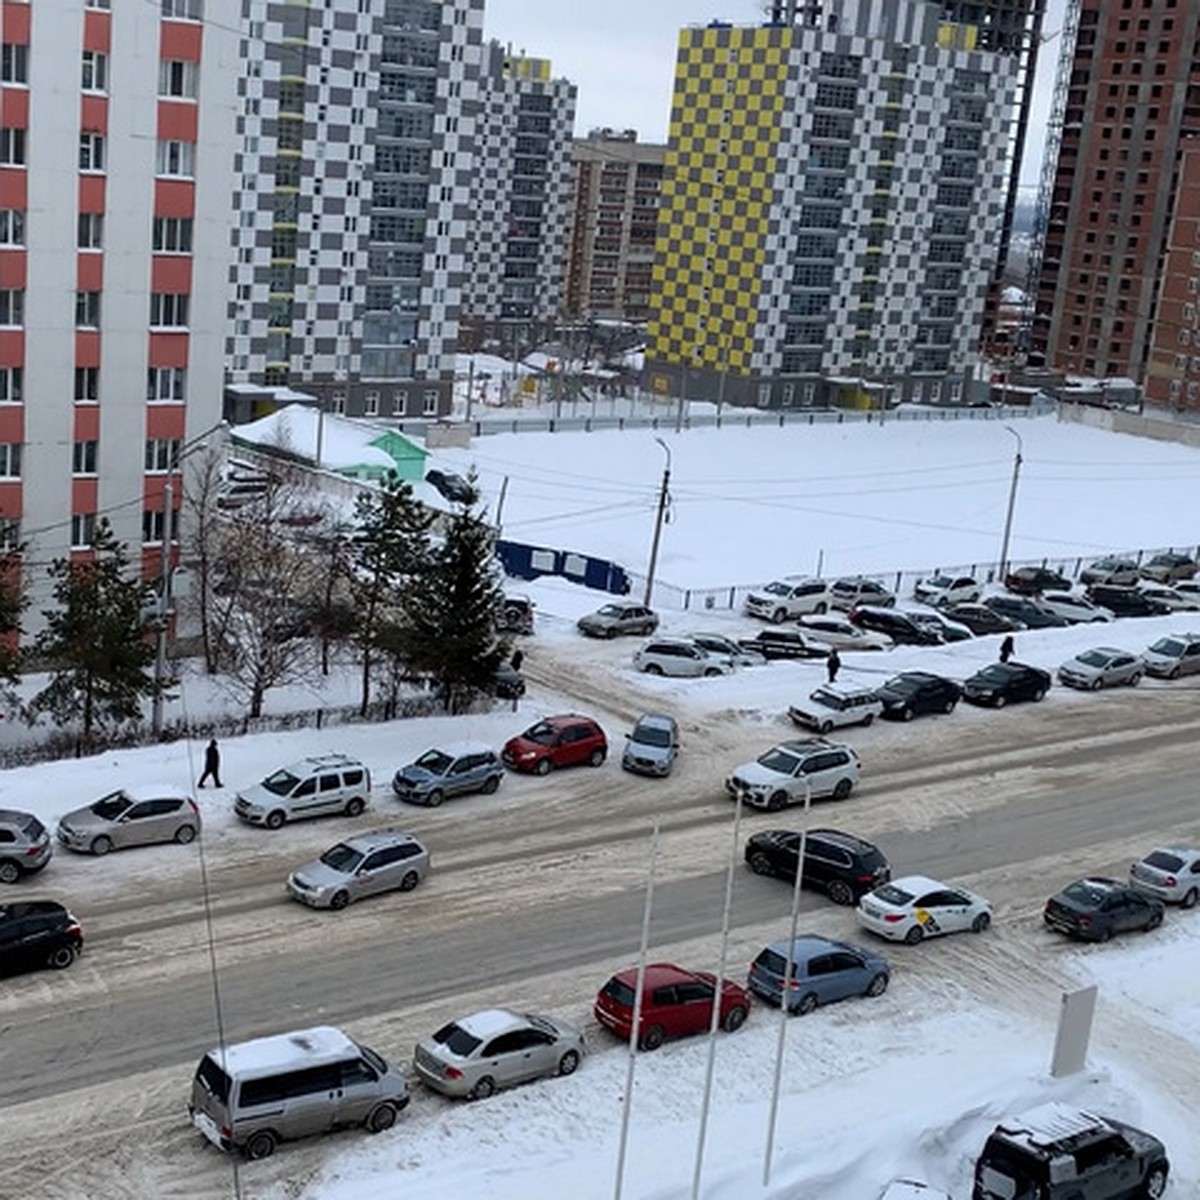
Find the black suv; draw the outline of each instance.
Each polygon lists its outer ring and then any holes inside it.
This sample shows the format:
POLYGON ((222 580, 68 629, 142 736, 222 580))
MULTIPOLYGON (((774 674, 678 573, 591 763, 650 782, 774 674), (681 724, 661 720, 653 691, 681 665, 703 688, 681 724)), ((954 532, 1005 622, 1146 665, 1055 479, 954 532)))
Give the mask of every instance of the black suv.
POLYGON ((30 901, 0 905, 0 975, 46 966, 60 970, 70 966, 82 949, 83 939, 79 923, 62 905, 49 901, 30 901))
POLYGON ((1117 617, 1131 617, 1169 615, 1172 611, 1169 605, 1149 595, 1135 587, 1108 585, 1093 585, 1086 590, 1087 597, 1092 603, 1108 609, 1117 617))
POLYGON ((951 713, 962 695, 958 683, 931 673, 914 671, 901 673, 889 680, 876 691, 876 696, 884 706, 882 716, 907 721, 918 715, 933 713, 951 713))
MULTIPOLYGON (((890 867, 884 855, 875 845, 853 834, 832 829, 808 830, 805 840, 802 886, 826 892, 836 904, 850 905, 891 878, 890 867)), ((754 834, 745 844, 745 861, 756 874, 774 876, 794 881, 801 837, 799 832, 776 830, 754 834)))
POLYGON ((1030 595, 1045 591, 1071 590, 1072 581, 1059 572, 1045 567, 1019 567, 1005 576, 1004 585, 1009 591, 1019 594, 1030 595))
POLYGON ((1068 620, 1032 599, 1002 595, 994 595, 984 599, 983 604, 992 611, 1019 623, 1030 629, 1057 627, 1065 627, 1071 624, 1068 620))
POLYGON ((889 609, 862 605, 851 610, 848 615, 850 622, 860 628, 885 634, 898 644, 919 645, 941 645, 944 639, 937 630, 918 623, 906 614, 889 609))
POLYGON ((1003 1120, 988 1138, 975 1166, 972 1200, 1139 1200, 1144 1197, 1158 1200, 1165 1192, 1169 1168, 1165 1147, 1158 1138, 1115 1119, 1091 1114, 1060 1103, 1048 1103, 1021 1115, 1003 1120))
POLYGON ((1164 916, 1164 903, 1131 885, 1107 878, 1093 877, 1079 880, 1069 885, 1046 902, 1043 915, 1046 925, 1070 936, 1085 940, 1106 942, 1115 934, 1132 930, 1147 931, 1155 929, 1161 924, 1164 916))
POLYGON ((799 629, 773 628, 759 631, 753 638, 740 638, 737 643, 743 650, 759 654, 769 660, 778 659, 824 657, 829 652, 827 647, 810 644, 799 629))

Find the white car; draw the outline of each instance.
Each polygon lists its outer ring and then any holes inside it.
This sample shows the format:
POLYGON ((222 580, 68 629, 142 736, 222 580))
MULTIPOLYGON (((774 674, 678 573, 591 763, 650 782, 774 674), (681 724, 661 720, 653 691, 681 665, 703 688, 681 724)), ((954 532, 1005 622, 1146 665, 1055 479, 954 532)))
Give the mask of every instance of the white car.
POLYGON ((951 886, 924 876, 915 875, 893 880, 860 898, 856 913, 859 924, 864 928, 886 939, 914 945, 926 938, 964 931, 983 932, 991 925, 992 909, 988 901, 964 888, 951 886))
POLYGON ((652 675, 678 677, 713 677, 733 672, 735 664, 729 657, 712 654, 691 640, 675 638, 654 638, 638 649, 633 656, 633 664, 639 670, 652 675))
POLYGON ((847 611, 861 605, 889 608, 894 607, 896 600, 895 595, 877 580, 861 577, 846 577, 835 581, 830 588, 831 607, 847 611))
POLYGON ((737 666, 755 666, 762 665, 768 660, 760 653, 749 650, 730 638, 722 634, 701 631, 684 634, 685 638, 710 654, 722 658, 727 658, 737 666))
POLYGON ((1176 587, 1145 580, 1136 585, 1140 592, 1164 604, 1174 611, 1200 611, 1200 597, 1193 593, 1182 592, 1176 587))
POLYGON ((897 1179, 888 1184, 879 1200, 952 1200, 949 1194, 917 1180, 907 1179, 897 1179))
POLYGON ((1065 592, 1051 592, 1040 596, 1040 602, 1044 608, 1073 624, 1105 622, 1113 620, 1114 616, 1111 611, 1093 603, 1084 596, 1065 592))
POLYGON ((919 581, 914 587, 914 599, 938 608, 961 603, 973 603, 978 601, 982 594, 982 587, 972 576, 951 575, 939 573, 927 579, 919 581))
POLYGON ((883 712, 883 706, 874 689, 860 688, 849 689, 827 684, 812 692, 807 701, 789 707, 789 717, 796 725, 824 734, 835 728, 858 724, 868 726, 883 712))
POLYGON ((884 634, 859 628, 844 618, 835 615, 803 616, 796 622, 805 634, 806 641, 840 650, 884 650, 893 648, 893 640, 884 634))
POLYGON ((783 743, 772 748, 753 762, 737 767, 725 781, 726 791, 733 797, 741 796, 746 804, 776 812, 788 805, 827 796, 840 800, 849 796, 859 776, 859 759, 851 747, 815 738, 783 743))
POLYGON ((777 624, 807 614, 827 612, 831 606, 829 586, 824 580, 806 577, 789 576, 772 582, 749 593, 744 602, 744 610, 749 615, 765 619, 777 624))

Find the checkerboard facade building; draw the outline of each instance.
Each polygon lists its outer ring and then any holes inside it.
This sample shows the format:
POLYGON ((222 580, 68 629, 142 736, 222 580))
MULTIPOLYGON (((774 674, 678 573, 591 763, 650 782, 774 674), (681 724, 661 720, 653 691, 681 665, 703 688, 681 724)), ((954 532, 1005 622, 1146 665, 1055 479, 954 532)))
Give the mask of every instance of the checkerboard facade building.
POLYGON ((985 300, 997 258, 1011 176, 1010 137, 1028 62, 1026 33, 1039 0, 996 0, 993 25, 974 24, 989 6, 907 0, 846 0, 839 4, 805 3, 762 27, 712 26, 681 31, 658 237, 647 368, 650 386, 660 391, 767 407, 879 400, 956 401, 974 362, 985 300))

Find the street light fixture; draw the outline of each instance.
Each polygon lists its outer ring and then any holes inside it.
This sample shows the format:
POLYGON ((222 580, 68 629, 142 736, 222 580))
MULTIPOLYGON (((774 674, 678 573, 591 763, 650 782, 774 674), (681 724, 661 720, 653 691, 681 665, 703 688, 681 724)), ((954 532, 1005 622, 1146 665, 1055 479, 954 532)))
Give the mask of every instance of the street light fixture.
POLYGON ((660 490, 644 596, 644 604, 650 607, 661 535, 669 493, 668 492, 671 469, 671 452, 664 440, 656 436, 655 440, 665 452, 666 460, 660 490))
POLYGON ((1020 434, 1010 426, 1006 425, 1002 427, 1017 440, 1013 463, 1013 468, 1000 556, 999 573, 1001 580, 1006 575, 1008 566, 1008 555, 1011 530, 1022 458, 1023 443, 1020 434))

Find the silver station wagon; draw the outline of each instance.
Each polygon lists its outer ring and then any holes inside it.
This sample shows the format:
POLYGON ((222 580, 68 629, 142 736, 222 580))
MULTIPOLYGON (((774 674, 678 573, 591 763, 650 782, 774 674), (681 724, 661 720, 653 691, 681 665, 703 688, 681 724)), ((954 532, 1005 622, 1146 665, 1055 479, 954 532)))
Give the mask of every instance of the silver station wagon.
POLYGON ((299 867, 289 876, 286 887, 291 896, 310 907, 340 910, 356 899, 395 890, 412 891, 429 871, 430 857, 425 847, 412 835, 396 829, 383 829, 350 838, 333 846, 318 859, 299 867))

